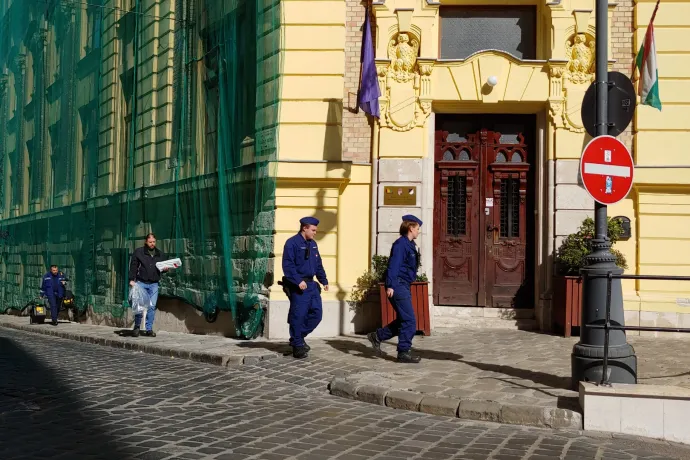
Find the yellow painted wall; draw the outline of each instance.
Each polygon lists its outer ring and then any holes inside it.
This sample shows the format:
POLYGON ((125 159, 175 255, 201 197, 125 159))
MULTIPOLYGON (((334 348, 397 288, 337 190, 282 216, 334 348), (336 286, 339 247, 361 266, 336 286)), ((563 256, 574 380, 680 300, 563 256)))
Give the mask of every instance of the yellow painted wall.
MULTIPOLYGON (((690 2, 661 2, 654 24, 659 74, 659 87, 663 108, 661 112, 648 106, 638 106, 635 118, 634 154, 637 166, 659 166, 690 165, 686 147, 690 141, 690 19, 690 2)), ((611 210, 631 217, 634 237, 628 242, 622 242, 617 245, 627 255, 631 268, 628 272, 649 275, 690 275, 690 169, 675 168, 655 169, 637 168, 633 198, 611 210)), ((679 304, 678 299, 690 297, 690 283, 663 281, 640 281, 635 284, 638 300, 626 295, 626 310, 639 310, 643 312, 659 312, 667 314, 690 313, 690 308, 679 304)), ((656 2, 650 0, 636 2, 634 18, 636 31, 634 37, 635 50, 639 49, 656 2)), ((632 289, 629 284, 625 290, 627 295, 632 289)))
MULTIPOLYGON (((278 170, 276 197, 275 275, 277 280, 283 277, 281 262, 285 241, 299 231, 299 219, 305 216, 314 216, 320 220, 316 238, 330 285, 330 291, 322 293, 323 300, 344 300, 357 279, 368 266, 369 247, 371 171, 369 165, 353 165, 349 163, 280 163, 278 170)), ((279 299, 283 296, 280 286, 273 284, 272 289, 272 298, 279 299)))
MULTIPOLYGON (((323 293, 323 300, 343 300, 357 279, 368 267, 370 237, 371 165, 357 165, 342 161, 343 130, 342 123, 345 63, 346 5, 344 0, 283 0, 283 42, 282 49, 283 69, 279 126, 278 130, 279 154, 276 196, 275 276, 277 280, 283 276, 281 262, 285 241, 299 231, 299 220, 305 216, 316 216, 320 221, 317 240, 331 287, 330 293, 323 293)), ((280 300, 283 296, 280 286, 273 284, 272 298, 280 300)))
POLYGON ((342 152, 342 120, 345 54, 345 0, 285 0, 281 2, 283 10, 283 70, 278 152, 280 159, 341 161, 342 152))

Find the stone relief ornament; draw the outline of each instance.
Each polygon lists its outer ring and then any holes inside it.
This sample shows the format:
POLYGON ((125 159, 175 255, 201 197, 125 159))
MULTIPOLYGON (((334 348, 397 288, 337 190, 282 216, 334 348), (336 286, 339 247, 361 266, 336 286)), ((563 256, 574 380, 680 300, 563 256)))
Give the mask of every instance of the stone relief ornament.
POLYGON ((377 62, 377 69, 382 96, 380 103, 381 115, 380 120, 381 126, 390 128, 395 131, 408 131, 417 126, 423 126, 431 111, 431 74, 434 60, 417 58, 420 45, 419 38, 409 32, 401 32, 394 35, 388 43, 388 55, 389 61, 377 62))
POLYGON ((595 71, 595 42, 593 37, 585 33, 576 33, 565 43, 565 65, 551 66, 550 71, 551 89, 549 98, 550 106, 550 115, 556 127, 568 129, 573 132, 581 133, 585 131, 581 116, 581 106, 585 93, 590 85, 594 81, 595 71))
POLYGON ((585 33, 579 33, 571 40, 566 43, 566 55, 568 60, 567 71, 568 77, 572 82, 579 83, 589 83, 593 81, 595 68, 595 42, 593 38, 589 38, 585 33))

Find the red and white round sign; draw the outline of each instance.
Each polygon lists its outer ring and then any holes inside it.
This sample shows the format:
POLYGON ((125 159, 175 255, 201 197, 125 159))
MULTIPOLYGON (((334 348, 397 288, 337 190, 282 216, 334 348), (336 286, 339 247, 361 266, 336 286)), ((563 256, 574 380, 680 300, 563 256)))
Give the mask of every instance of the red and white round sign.
POLYGON ((634 172, 634 166, 632 156, 624 144, 614 137, 603 135, 593 139, 588 143, 583 152, 580 163, 580 173, 586 190, 594 200, 604 205, 612 205, 624 199, 632 188, 634 172))

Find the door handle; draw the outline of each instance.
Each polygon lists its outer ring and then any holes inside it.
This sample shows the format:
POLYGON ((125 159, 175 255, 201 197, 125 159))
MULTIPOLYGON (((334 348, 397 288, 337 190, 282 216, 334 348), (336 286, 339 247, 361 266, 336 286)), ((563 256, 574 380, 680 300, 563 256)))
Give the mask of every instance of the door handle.
POLYGON ((497 228, 499 227, 488 224, 487 227, 487 232, 493 232, 499 229, 497 228))

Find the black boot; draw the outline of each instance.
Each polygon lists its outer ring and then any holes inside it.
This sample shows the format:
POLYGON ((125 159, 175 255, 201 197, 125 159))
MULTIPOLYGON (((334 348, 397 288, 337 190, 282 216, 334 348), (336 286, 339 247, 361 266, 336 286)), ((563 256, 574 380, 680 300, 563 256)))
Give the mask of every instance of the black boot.
POLYGON ((152 331, 145 331, 143 334, 148 337, 156 337, 156 333, 152 331))
POLYGON ((140 333, 140 328, 135 326, 132 332, 132 337, 139 337, 140 333))
POLYGON ((304 343, 304 347, 302 347, 306 350, 307 354, 311 349, 309 345, 305 342, 304 343))
POLYGON ((381 342, 378 337, 376 331, 367 334, 367 337, 371 344, 376 354, 379 355, 381 354, 381 342))
POLYGON ((296 359, 303 359, 308 357, 308 352, 307 348, 305 346, 301 347, 293 347, 293 357, 296 359))
POLYGON ((57 326, 58 325, 58 321, 56 320, 52 320, 50 324, 54 326, 57 326))
POLYGON ((411 354, 409 350, 404 352, 398 352, 397 361, 400 363, 418 363, 421 361, 421 357, 414 355, 411 354))

